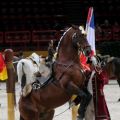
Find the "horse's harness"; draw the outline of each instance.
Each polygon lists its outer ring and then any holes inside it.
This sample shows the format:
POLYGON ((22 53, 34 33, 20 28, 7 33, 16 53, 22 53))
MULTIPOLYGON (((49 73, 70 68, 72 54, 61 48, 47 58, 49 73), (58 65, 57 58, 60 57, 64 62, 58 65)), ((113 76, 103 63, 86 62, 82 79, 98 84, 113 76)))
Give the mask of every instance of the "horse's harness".
MULTIPOLYGON (((77 33, 75 33, 73 34, 72 39, 73 39, 73 46, 75 48, 77 47, 78 48, 78 57, 81 51, 83 54, 86 54, 84 52, 86 50, 86 48, 91 47, 89 45, 82 46, 78 41, 78 36, 77 36, 77 33), (77 44, 75 45, 75 43, 77 44), (77 45, 77 46, 76 45, 77 45)), ((68 64, 66 64, 58 61, 56 59, 55 64, 61 65, 61 66, 65 67, 64 71, 61 73, 61 75, 59 76, 59 78, 58 78, 59 81, 68 70, 71 66, 74 66, 76 63, 73 62, 76 59, 77 56, 74 57, 74 60, 68 64)), ((77 65, 80 72, 82 73, 82 75, 83 75, 85 80, 86 80, 85 71, 82 69, 82 67, 79 66, 79 65, 77 65)), ((84 81, 82 85, 84 84, 84 81)))
MULTIPOLYGON (((55 63, 64 67, 66 67, 66 68, 60 76, 58 80, 60 80, 64 74, 70 67, 75 65, 76 64, 72 61, 70 64, 66 64, 56 61, 55 62, 55 63)), ((78 66, 78 68, 85 78, 84 70, 78 66)))
MULTIPOLYGON (((83 67, 81 67, 75 63, 73 61, 68 64, 63 63, 56 60, 55 62, 54 60, 54 63, 52 67, 56 66, 54 65, 59 65, 64 67, 65 69, 64 70, 60 75, 56 81, 60 81, 64 75, 71 67, 72 66, 77 65, 77 69, 81 72, 79 73, 83 73, 81 74, 83 75, 85 80, 86 80, 85 71, 81 68, 83 67)), ((32 89, 38 89, 43 87, 50 83, 52 83, 53 82, 56 86, 56 83, 54 83, 54 79, 57 79, 55 78, 51 78, 55 76, 52 75, 48 80, 43 83, 44 84, 39 85, 39 83, 34 83, 33 86, 34 88, 32 89), (38 87, 36 87, 37 84, 38 87)), ((83 81, 82 86, 84 83, 83 81)), ((54 72, 54 71, 55 70, 51 71, 54 72)), ((52 74, 53 74, 53 73, 52 72, 52 74)))
MULTIPOLYGON (((82 72, 82 76, 83 75, 85 80, 86 80, 85 71, 81 68, 83 67, 81 67, 75 63, 73 62, 74 60, 73 61, 68 64, 63 63, 56 60, 55 63, 56 64, 60 65, 64 67, 65 67, 64 71, 61 73, 58 79, 58 81, 63 77, 65 73, 69 70, 71 66, 77 65, 77 67, 80 72, 81 74, 82 72)), ((84 83, 83 81, 83 83, 82 86, 84 83)), ((75 57, 74 59, 76 59, 75 57)))
MULTIPOLYGON (((76 58, 77 56, 73 58, 75 59, 74 60, 68 64, 63 63, 56 60, 55 62, 54 60, 54 65, 59 65, 65 67, 64 71, 61 73, 57 80, 57 81, 61 80, 61 79, 64 75, 71 67, 72 66, 77 65, 77 69, 81 72, 79 73, 82 73, 83 76, 86 81, 86 77, 85 72, 82 67, 81 67, 75 63, 73 62, 76 58)), ((78 46, 77 44, 78 50, 78 54, 79 56, 80 52, 83 52, 84 53, 86 47, 87 47, 89 46, 84 46, 84 47, 80 45, 80 42, 78 46)), ((77 34, 74 34, 73 37, 76 37, 77 34)), ((50 82, 53 82, 53 80, 50 80, 50 82)), ((31 59, 34 63, 36 62, 31 59)), ((83 85, 84 84, 84 80, 82 84, 83 85)), ((45 85, 43 83, 43 85, 41 87, 45 85)), ((76 39, 75 42, 77 43, 76 39)), ((73 47, 75 47, 74 44, 73 47)), ((39 88, 38 87, 38 89, 39 89, 39 88)))

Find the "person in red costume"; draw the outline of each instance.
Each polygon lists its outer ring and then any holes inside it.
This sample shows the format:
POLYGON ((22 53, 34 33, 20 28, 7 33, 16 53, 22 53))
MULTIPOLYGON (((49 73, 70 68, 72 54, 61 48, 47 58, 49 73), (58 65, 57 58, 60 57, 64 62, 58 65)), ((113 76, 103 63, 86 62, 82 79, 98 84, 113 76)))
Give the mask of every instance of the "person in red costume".
MULTIPOLYGON (((86 110, 88 109, 86 108, 83 108, 82 109, 82 104, 84 104, 85 103, 81 103, 79 108, 78 109, 78 113, 77 120, 83 120, 85 116, 85 120, 111 120, 108 108, 106 102, 103 90, 104 88, 104 86, 107 82, 108 84, 108 78, 106 72, 102 70, 101 66, 100 65, 96 59, 96 56, 95 56, 93 51, 91 51, 91 48, 88 48, 88 52, 87 50, 85 54, 82 54, 81 52, 80 57, 80 61, 82 65, 85 72, 87 73, 86 76, 87 76, 89 72, 90 74, 90 76, 88 82, 91 81, 92 85, 91 83, 92 89, 87 86, 88 84, 87 82, 86 86, 88 87, 86 87, 88 91, 92 94, 93 98, 89 103, 93 105, 90 106, 92 106, 94 111, 90 111, 89 110, 93 110, 92 109, 86 110), (90 116, 89 116, 90 114, 86 115, 88 111, 90 112, 94 115, 90 116), (83 112, 83 109, 85 113, 81 113, 83 112)), ((74 100, 75 104, 78 104, 81 100, 83 98, 79 99, 78 98, 78 97, 74 100)), ((88 106, 85 106, 90 108, 89 104, 88 106)))
POLYGON ((95 120, 111 120, 109 112, 105 98, 103 88, 104 90, 104 86, 107 82, 108 84, 108 78, 109 80, 108 76, 107 76, 105 71, 100 69, 96 67, 95 68, 95 75, 94 75, 92 80, 93 94, 94 111, 95 113, 95 120))
MULTIPOLYGON (((94 111, 94 115, 95 114, 93 118, 95 119, 93 120, 111 120, 109 112, 105 98, 103 88, 104 90, 104 85, 107 84, 109 79, 106 71, 103 70, 100 63, 96 60, 96 55, 95 57, 93 53, 90 57, 91 62, 92 60, 90 67, 91 65, 91 70, 93 74, 94 72, 92 79, 91 77, 92 82, 91 80, 92 84, 93 100, 94 111)), ((90 118, 86 119, 86 120, 90 120, 88 119, 90 118)))

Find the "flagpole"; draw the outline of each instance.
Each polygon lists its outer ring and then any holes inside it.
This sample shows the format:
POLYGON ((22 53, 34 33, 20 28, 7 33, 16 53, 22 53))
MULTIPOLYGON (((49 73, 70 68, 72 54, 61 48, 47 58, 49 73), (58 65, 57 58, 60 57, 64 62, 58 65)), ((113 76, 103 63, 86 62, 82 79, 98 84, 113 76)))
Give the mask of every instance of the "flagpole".
MULTIPOLYGON (((86 31, 87 37, 86 35, 89 44, 91 47, 92 52, 91 50, 91 52, 93 57, 96 53, 95 46, 95 31, 94 18, 93 7, 90 7, 88 11, 88 13, 86 25, 86 31)), ((93 106, 94 106, 94 102, 92 98, 91 100, 91 104, 89 106, 88 104, 88 109, 86 111, 86 118, 93 119, 95 119, 95 112, 91 112, 91 111, 90 107, 93 106), (87 115, 90 114, 89 116, 87 115)), ((89 92, 93 95, 93 83, 92 79, 89 79, 87 87, 89 92)), ((92 71, 93 75, 95 71, 92 71)), ((91 76, 92 78, 92 73, 91 76)))
POLYGON ((88 43, 90 44, 91 48, 94 53, 95 54, 96 54, 95 45, 95 30, 94 19, 94 15, 93 10, 94 12, 93 7, 90 7, 88 11, 88 14, 86 24, 86 29, 85 29, 87 36, 88 43))

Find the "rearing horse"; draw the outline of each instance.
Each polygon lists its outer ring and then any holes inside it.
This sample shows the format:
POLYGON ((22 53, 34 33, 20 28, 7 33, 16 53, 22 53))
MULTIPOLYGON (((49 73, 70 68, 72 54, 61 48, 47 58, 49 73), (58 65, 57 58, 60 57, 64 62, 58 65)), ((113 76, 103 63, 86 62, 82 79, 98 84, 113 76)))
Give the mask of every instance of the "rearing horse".
POLYGON ((57 58, 53 66, 53 72, 54 70, 53 79, 48 84, 37 90, 32 90, 32 92, 26 97, 21 96, 19 102, 20 119, 23 120, 52 120, 54 115, 54 109, 62 105, 68 101, 69 101, 71 97, 73 94, 80 95, 81 93, 81 89, 83 85, 85 80, 85 76, 81 66, 78 53, 83 50, 87 45, 88 47, 88 43, 85 36, 82 34, 80 29, 76 26, 72 26, 65 32, 61 38, 57 48, 58 48, 57 51, 58 53, 57 58))

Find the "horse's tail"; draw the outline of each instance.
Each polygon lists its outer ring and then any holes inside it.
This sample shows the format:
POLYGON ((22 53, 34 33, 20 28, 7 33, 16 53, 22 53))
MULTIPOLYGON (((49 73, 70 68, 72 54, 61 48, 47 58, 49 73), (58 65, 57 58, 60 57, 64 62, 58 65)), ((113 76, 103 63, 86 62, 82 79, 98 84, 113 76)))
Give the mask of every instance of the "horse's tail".
POLYGON ((26 82, 26 76, 24 70, 24 63, 25 65, 24 61, 19 61, 21 62, 18 62, 17 66, 17 70, 18 80, 18 84, 19 82, 22 88, 25 86, 26 82))

